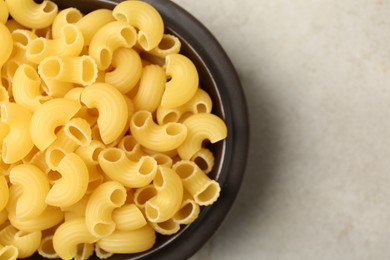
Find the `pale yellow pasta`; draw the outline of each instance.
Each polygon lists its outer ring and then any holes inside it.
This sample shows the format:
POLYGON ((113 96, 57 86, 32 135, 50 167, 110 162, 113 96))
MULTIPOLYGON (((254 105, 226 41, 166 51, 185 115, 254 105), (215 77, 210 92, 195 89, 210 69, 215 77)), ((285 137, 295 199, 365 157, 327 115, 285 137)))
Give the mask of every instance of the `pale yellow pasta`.
POLYGON ((166 83, 166 88, 163 95, 161 102, 162 107, 174 108, 182 105, 189 101, 195 94, 197 90, 199 82, 199 78, 198 73, 195 66, 190 59, 183 55, 179 54, 171 54, 166 57, 166 73, 170 81, 166 83))
POLYGON ((106 259, 112 256, 113 254, 114 253, 108 252, 106 251, 101 248, 100 247, 96 242, 95 247, 95 252, 96 256, 100 259, 106 259))
POLYGON ((7 181, 4 175, 0 175, 0 211, 1 212, 5 207, 8 202, 9 196, 9 190, 7 181))
POLYGON ((0 245, 11 245, 17 248, 18 254, 18 258, 26 258, 34 254, 34 252, 38 249, 41 239, 42 235, 40 231, 28 232, 24 232, 17 229, 11 225, 7 225, 7 226, 3 228, 0 232, 0 245))
POLYGON ((94 244, 92 243, 82 243, 77 246, 77 252, 74 258, 76 260, 82 260, 89 259, 89 258, 94 252, 94 244))
POLYGON ((51 56, 43 60, 38 67, 38 71, 42 78, 54 81, 58 81, 72 83, 80 84, 84 86, 89 85, 95 82, 97 75, 98 70, 95 61, 90 57, 86 55, 78 57, 67 57, 51 56))
POLYGON ((70 90, 64 95, 64 98, 79 102, 80 104, 81 102, 81 95, 84 88, 82 87, 75 87, 70 90))
POLYGON ((108 252, 123 254, 135 253, 145 251, 151 248, 154 244, 156 240, 156 236, 155 232, 148 224, 138 229, 129 231, 115 230, 112 234, 97 241, 98 246, 104 250, 108 252))
POLYGON ((90 194, 101 184, 105 181, 105 177, 102 173, 99 166, 97 165, 93 165, 95 166, 90 166, 88 167, 89 171, 89 181, 87 190, 86 194, 90 194))
POLYGON ((42 95, 41 90, 41 80, 38 74, 35 69, 31 66, 26 64, 22 64, 16 71, 13 81, 12 90, 14 99, 16 103, 28 109, 33 112, 46 101, 50 99, 50 97, 42 95))
POLYGON ((152 157, 146 156, 141 157, 139 161, 132 161, 128 159, 124 151, 120 149, 116 148, 109 148, 102 151, 99 155, 99 163, 105 174, 110 177, 110 178, 119 182, 125 186, 131 188, 137 188, 142 187, 149 184, 153 180, 157 170, 157 163, 152 157))
POLYGON ((52 35, 53 39, 61 38, 61 30, 65 25, 70 24, 74 24, 78 22, 83 16, 81 12, 78 9, 74 8, 66 8, 68 9, 61 10, 57 15, 55 18, 51 27, 52 29, 52 35))
POLYGON ((7 27, 2 23, 0 23, 0 38, 2 41, 1 47, 0 50, 0 69, 10 56, 12 52, 13 48, 13 42, 11 34, 7 27))
POLYGON ((192 161, 183 160, 176 163, 173 167, 182 180, 183 184, 185 188, 194 199, 196 203, 202 206, 206 206, 211 204, 215 202, 218 198, 220 193, 220 186, 216 181, 211 179, 192 161))
POLYGON ((100 153, 105 149, 105 145, 101 142, 96 140, 92 140, 89 145, 80 147, 74 152, 81 157, 86 164, 87 165, 97 165, 98 163, 98 158, 100 153))
POLYGON ((152 150, 161 152, 168 151, 178 148, 185 140, 187 136, 187 128, 183 124, 177 123, 169 123, 161 126, 156 124, 153 120, 151 112, 141 110, 135 113, 132 118, 130 124, 130 129, 131 133, 138 142, 143 146, 147 148, 152 150))
POLYGON ((181 180, 179 176, 171 168, 164 166, 158 166, 158 170, 155 178, 153 184, 157 191, 157 195, 146 202, 145 207, 145 214, 147 218, 150 222, 163 222, 173 217, 179 209, 181 205, 183 196, 183 185, 181 180))
POLYGON ((112 15, 112 11, 107 9, 97 9, 87 14, 79 20, 76 24, 76 25, 81 31, 84 37, 84 43, 85 45, 89 45, 92 38, 101 27, 102 27, 106 24, 115 20, 113 16, 112 15))
POLYGON ((44 173, 37 167, 33 165, 29 164, 23 164, 13 167, 9 175, 10 179, 10 182, 14 185, 20 186, 23 191, 16 204, 15 212, 18 218, 24 219, 28 219, 35 218, 41 215, 48 205, 45 202, 46 195, 48 194, 50 187, 48 179, 45 173, 44 173))
POLYGON ((90 144, 91 142, 91 128, 89 124, 85 119, 77 117, 72 119, 67 123, 65 124, 64 129, 65 134, 76 143, 81 146, 86 146, 90 144))
POLYGON ((180 208, 173 217, 172 220, 177 223, 180 224, 189 224, 196 220, 200 212, 200 206, 195 201, 192 197, 192 196, 187 193, 189 192, 184 192, 183 199, 182 203, 180 208))
POLYGON ((123 150, 128 158, 133 161, 138 161, 142 156, 146 155, 143 151, 141 146, 136 140, 133 136, 129 135, 125 135, 118 144, 118 148, 123 150))
POLYGON ((35 111, 31 119, 30 130, 31 139, 35 145, 41 150, 45 149, 56 140, 55 128, 65 125, 79 110, 81 106, 78 102, 67 99, 61 98, 56 98, 46 102, 35 111))
POLYGON ((192 161, 206 174, 210 173, 213 168, 215 159, 213 154, 209 149, 205 148, 202 148, 192 156, 190 160, 192 161))
POLYGON ((47 236, 42 237, 40 245, 37 251, 38 251, 39 255, 40 255, 43 257, 50 259, 54 259, 59 258, 58 254, 55 251, 53 247, 53 236, 52 234, 47 236))
POLYGON ((47 78, 42 78, 43 81, 42 88, 47 95, 53 98, 60 98, 64 97, 66 93, 73 89, 74 86, 73 83, 60 81, 55 80, 51 80, 47 78))
POLYGON ((40 37, 31 41, 27 48, 26 55, 28 60, 35 63, 39 63, 46 58, 50 56, 76 56, 80 54, 83 48, 84 44, 84 40, 81 32, 76 25, 72 24, 66 24, 61 28, 60 33, 60 37, 56 39, 48 39, 40 37))
POLYGON ((208 140, 212 143, 214 143, 224 139, 227 135, 227 127, 224 121, 220 118, 213 114, 201 113, 199 114, 195 114, 187 118, 183 123, 188 129, 188 134, 186 139, 184 143, 177 149, 179 154, 182 159, 189 159, 197 152, 202 148, 202 143, 204 140, 208 140))
POLYGON ((134 99, 134 103, 137 110, 146 110, 150 112, 154 112, 159 106, 165 89, 166 75, 162 67, 155 65, 149 65, 142 68, 142 75, 140 80, 139 89, 134 99))
POLYGON ((202 113, 211 113, 212 107, 212 101, 209 95, 202 89, 199 88, 193 98, 186 103, 179 107, 173 108, 162 107, 158 107, 156 115, 157 122, 160 124, 165 124, 169 122, 181 122, 193 114, 202 113))
POLYGON ((150 224, 153 229, 158 233, 164 235, 171 235, 177 233, 180 229, 180 224, 172 220, 173 219, 168 219, 168 220, 161 222, 157 223, 151 222, 150 224))
POLYGON ((7 70, 7 75, 12 78, 13 74, 12 75, 12 70, 17 70, 12 68, 14 66, 19 66, 23 64, 27 64, 34 67, 36 69, 37 65, 27 60, 26 54, 27 48, 27 47, 31 42, 32 41, 37 38, 36 34, 28 30, 22 29, 17 29, 13 31, 11 35, 13 40, 14 49, 12 54, 5 66, 8 66, 7 70))
POLYGON ((135 87, 141 76, 142 72, 142 66, 141 59, 137 52, 132 49, 126 48, 118 48, 113 54, 112 61, 112 65, 115 69, 112 71, 105 73, 104 79, 106 83, 110 84, 115 87, 123 94, 128 92, 135 87))
POLYGON ((142 227, 147 224, 147 222, 141 210, 134 204, 125 204, 125 205, 121 207, 114 210, 112 214, 112 218, 113 220, 116 224, 116 230, 121 230, 128 231, 137 229, 142 227))
POLYGON ((85 215, 85 219, 89 232, 96 237, 101 238, 110 235, 115 229, 115 223, 112 219, 112 211, 117 208, 121 207, 124 203, 126 199, 126 191, 123 185, 118 182, 114 181, 107 181, 102 184, 95 189, 91 195, 86 208, 85 215))
POLYGON ((97 122, 102 140, 106 145, 116 140, 119 136, 123 134, 128 122, 128 109, 126 101, 121 93, 114 87, 108 84, 102 83, 94 83, 83 90, 81 100, 88 108, 97 108, 99 115, 97 122), (115 114, 115 117, 111 116, 115 114))
POLYGON ((12 260, 16 260, 18 256, 18 250, 15 246, 11 245, 1 245, 0 243, 0 259, 12 260))
POLYGON ((10 15, 19 23, 25 27, 38 29, 47 27, 52 24, 53 21, 58 12, 58 8, 56 4, 50 1, 45 0, 40 4, 35 3, 33 0, 5 0, 9 10, 10 15))
POLYGON ((164 24, 162 19, 160 15, 156 9, 149 4, 141 1, 125 1, 118 4, 113 10, 113 16, 119 21, 126 22, 130 24, 138 29, 138 42, 144 50, 148 51, 156 47, 160 42, 163 36, 164 30, 164 24))
POLYGON ((30 123, 32 118, 29 110, 17 104, 13 103, 2 103, 0 109, 1 121, 9 126, 9 131, 3 140, 2 147, 2 158, 4 162, 9 164, 14 163, 20 160, 29 153, 33 146, 33 143, 31 138, 29 132, 30 123))
POLYGON ((173 161, 171 157, 163 153, 155 153, 150 156, 155 159, 158 165, 167 166, 167 167, 171 167, 173 163, 173 161))
POLYGON ((115 21, 106 24, 98 30, 91 40, 89 48, 89 55, 94 58, 100 70, 104 70, 108 68, 112 62, 113 55, 116 50, 122 47, 132 48, 136 42, 136 33, 135 29, 131 26, 120 22, 115 21))
POLYGON ((6 23, 8 19, 9 13, 8 8, 4 1, 5 0, 0 0, 0 23, 5 24, 6 24, 6 23))
POLYGON ((172 54, 176 54, 180 52, 181 47, 181 43, 178 37, 175 36, 170 34, 164 34, 159 44, 154 48, 148 52, 150 54, 161 58, 165 58, 167 55, 172 54))
POLYGON ((89 175, 88 170, 83 160, 79 156, 74 153, 69 153, 62 159, 57 168, 57 171, 61 173, 61 178, 54 183, 46 197, 46 203, 50 205, 60 207, 64 207, 69 206, 79 201, 85 194, 87 190, 89 179, 89 175), (72 187, 71 189, 68 187, 72 187))
POLYGON ((84 218, 76 218, 65 222, 60 225, 55 232, 53 238, 53 246, 56 253, 63 259, 70 259, 74 258, 77 254, 77 247, 81 244, 86 243, 91 244, 99 240, 89 232, 84 218))

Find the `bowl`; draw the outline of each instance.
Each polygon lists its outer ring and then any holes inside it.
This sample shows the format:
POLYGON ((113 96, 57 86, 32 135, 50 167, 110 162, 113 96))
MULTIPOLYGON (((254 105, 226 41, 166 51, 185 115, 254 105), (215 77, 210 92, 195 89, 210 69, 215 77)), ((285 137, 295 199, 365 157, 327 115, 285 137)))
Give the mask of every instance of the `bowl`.
MULTIPOLYGON (((212 34, 197 20, 189 13, 173 2, 165 0, 146 0, 160 12, 164 21, 166 32, 176 35, 182 42, 181 53, 190 58, 199 70, 200 84, 209 94, 213 102, 213 113, 223 118, 227 125, 228 131, 228 136, 224 141, 216 143, 212 148, 215 155, 215 165, 211 177, 217 180, 221 187, 221 193, 217 202, 210 206, 203 207, 197 220, 189 225, 183 226, 179 232, 170 236, 158 236, 155 246, 149 250, 138 254, 124 255, 115 254, 108 259, 184 259, 188 258, 201 248, 214 233, 224 220, 236 197, 243 177, 247 158, 249 135, 249 129, 247 107, 241 84, 234 67, 224 50, 212 34)), ((70 7, 77 7, 82 13, 87 13, 99 8, 113 9, 120 0, 52 0, 62 9, 70 7)), ((34 255, 33 259, 41 259, 39 255, 34 255)), ((93 257, 89 259, 98 259, 93 257)))

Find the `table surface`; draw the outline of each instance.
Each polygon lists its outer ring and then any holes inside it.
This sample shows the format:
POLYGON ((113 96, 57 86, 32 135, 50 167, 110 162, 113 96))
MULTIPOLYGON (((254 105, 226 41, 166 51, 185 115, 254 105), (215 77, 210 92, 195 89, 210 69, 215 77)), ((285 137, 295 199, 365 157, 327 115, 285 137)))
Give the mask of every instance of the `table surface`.
POLYGON ((380 0, 319 0, 315 1, 299 0, 244 0, 240 1, 228 0, 213 1, 205 0, 173 0, 200 20, 219 40, 237 68, 248 102, 251 124, 251 146, 246 175, 241 191, 231 212, 219 230, 191 260, 218 259, 378 259, 389 259, 390 245, 390 126, 390 1, 380 0))

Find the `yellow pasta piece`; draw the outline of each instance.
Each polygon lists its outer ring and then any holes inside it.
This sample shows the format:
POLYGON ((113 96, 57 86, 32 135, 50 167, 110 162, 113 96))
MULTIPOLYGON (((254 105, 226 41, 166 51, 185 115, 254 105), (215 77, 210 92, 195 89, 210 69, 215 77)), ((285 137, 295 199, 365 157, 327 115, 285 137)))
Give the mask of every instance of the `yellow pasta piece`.
POLYGON ((127 135, 123 137, 118 144, 118 148, 123 150, 128 158, 133 161, 138 161, 142 156, 146 155, 143 151, 141 146, 132 135, 127 135))
POLYGON ((115 69, 112 71, 105 73, 104 79, 106 83, 110 84, 115 87, 123 94, 128 92, 135 87, 141 76, 142 72, 142 65, 141 60, 137 52, 132 49, 124 48, 118 48, 114 53, 112 59, 112 65, 115 69))
POLYGON ((96 188, 92 193, 87 205, 85 213, 85 219, 89 232, 94 236, 100 238, 110 235, 115 229, 115 223, 112 219, 112 212, 115 208, 119 208, 125 203, 126 197, 126 191, 122 184, 118 182, 112 181, 107 181, 96 188))
POLYGON ((155 178, 153 184, 157 191, 157 195, 146 202, 145 207, 145 214, 147 218, 150 222, 163 222, 173 217, 179 209, 181 205, 183 196, 183 185, 181 180, 179 176, 171 168, 164 166, 157 166, 159 167, 155 178))
POLYGON ((60 11, 55 18, 52 25, 52 35, 53 39, 61 38, 61 31, 64 26, 68 24, 74 24, 78 22, 83 16, 82 13, 77 9, 72 7, 60 11))
POLYGON ((158 233, 164 235, 172 235, 176 233, 180 230, 180 224, 172 220, 173 219, 169 219, 167 220, 162 222, 156 223, 151 222, 150 224, 153 229, 158 233))
POLYGON ((12 168, 9 177, 12 184, 20 186, 23 192, 16 204, 16 215, 21 219, 29 219, 37 217, 41 215, 48 205, 45 202, 46 195, 48 194, 50 188, 48 179, 45 173, 44 173, 37 167, 33 165, 29 164, 22 164, 12 168))
POLYGON ((155 160, 151 157, 147 156, 141 157, 139 161, 135 162, 127 158, 125 153, 123 150, 116 148, 109 148, 102 151, 99 156, 99 163, 105 174, 112 179, 117 181, 127 187, 133 188, 137 188, 142 187, 148 184, 153 180, 157 170, 157 164, 155 160))
POLYGON ((77 247, 81 244, 87 243, 91 244, 99 240, 89 232, 85 222, 85 218, 76 218, 65 222, 58 227, 54 234, 53 239, 53 245, 54 249, 57 253, 62 259, 70 259, 74 258, 77 254, 77 247))
POLYGON ((0 23, 0 38, 2 41, 2 46, 0 49, 0 69, 10 56, 12 52, 13 48, 13 42, 11 34, 7 27, 2 23, 0 23))
POLYGON ((136 33, 135 29, 131 26, 124 23, 114 21, 106 24, 98 30, 91 40, 89 48, 89 55, 94 58, 100 70, 104 70, 108 68, 112 62, 113 55, 116 50, 122 47, 131 48, 135 45, 136 41, 136 33))
POLYGON ((0 175, 0 211, 1 212, 5 207, 8 202, 9 196, 9 190, 7 181, 4 175, 0 175))
POLYGON ((87 190, 89 179, 89 175, 88 170, 83 160, 79 156, 74 153, 68 154, 62 159, 57 168, 57 171, 60 172, 62 177, 57 181, 54 184, 47 195, 46 199, 46 203, 53 206, 64 207, 69 206, 79 201, 85 194, 87 190), (68 187, 73 187, 72 190, 68 187))
POLYGON ((172 54, 178 54, 180 51, 181 47, 181 43, 178 37, 175 36, 170 34, 164 34, 159 44, 154 48, 148 52, 150 54, 161 58, 165 58, 167 55, 172 54))
POLYGON ((160 15, 156 9, 149 4, 141 1, 123 1, 116 6, 113 10, 113 16, 119 21, 126 22, 130 24, 138 29, 138 42, 142 48, 148 51, 156 47, 162 39, 164 31, 164 24, 162 19, 160 15))
MULTIPOLYGON (((28 232, 19 231, 14 227, 12 225, 8 225, 0 231, 0 245, 10 245, 14 246, 17 250, 18 254, 18 258, 26 258, 32 255, 38 249, 41 239, 42 235, 40 231, 28 232)), ((14 254, 14 250, 13 251, 14 254)))
POLYGON ((0 244, 0 259, 15 260, 17 259, 18 255, 18 250, 15 246, 11 245, 4 245, 4 246, 0 244))
POLYGON ((112 256, 114 254, 110 252, 108 252, 104 250, 96 243, 95 246, 95 252, 96 256, 100 259, 106 259, 112 256))
POLYGON ((77 252, 75 257, 73 258, 76 260, 82 260, 89 259, 89 258, 94 252, 94 244, 92 243, 82 243, 77 246, 77 252))
POLYGON ((56 4, 50 1, 45 0, 40 4, 35 3, 33 0, 5 0, 9 10, 10 15, 19 23, 25 27, 38 29, 47 27, 52 24, 53 21, 58 12, 58 8, 56 4))
POLYGON ((156 240, 155 231, 148 225, 146 225, 136 230, 126 231, 116 230, 110 235, 99 240, 97 243, 99 247, 108 252, 124 254, 141 252, 152 248, 156 240))
POLYGON ((192 196, 187 193, 189 192, 184 192, 183 196, 183 200, 180 208, 173 217, 172 220, 173 221, 179 224, 189 224, 196 220, 200 212, 200 206, 195 201, 192 197, 192 196))
POLYGON ((140 80, 139 89, 134 99, 134 103, 137 110, 146 110, 150 112, 154 112, 159 106, 165 89, 166 75, 162 67, 155 65, 147 65, 142 70, 142 75, 140 80))
POLYGON ((8 19, 9 13, 8 8, 4 1, 5 0, 1 0, 0 3, 0 23, 5 24, 6 24, 6 23, 8 19))
POLYGON ((114 210, 112 214, 112 218, 113 220, 116 224, 116 228, 117 230, 121 230, 128 231, 137 229, 142 227, 147 224, 147 222, 141 210, 134 204, 125 204, 125 205, 121 207, 114 210))
POLYGON ((170 123, 161 126, 156 124, 153 120, 151 112, 146 111, 137 111, 133 116, 130 123, 130 129, 131 133, 138 142, 143 146, 147 148, 155 151, 162 152, 169 151, 177 148, 183 143, 187 136, 187 128, 183 124, 177 123, 170 123))
POLYGON ((202 148, 192 156, 190 160, 194 162, 205 174, 208 174, 213 169, 214 163, 214 156, 212 152, 208 149, 206 148, 202 148))
POLYGON ((5 103, 9 102, 9 95, 7 89, 3 86, 1 85, 1 81, 0 84, 0 103, 5 103))
POLYGON ((185 160, 183 160, 176 163, 173 167, 182 180, 184 186, 187 191, 191 194, 197 204, 204 206, 209 205, 215 202, 218 198, 221 190, 219 185, 216 181, 209 178, 205 173, 201 171, 199 167, 193 162, 185 160))
POLYGON ((170 81, 166 83, 166 88, 163 95, 161 102, 161 107, 173 108, 178 107, 184 104, 190 100, 195 94, 197 90, 199 82, 199 78, 198 73, 195 66, 190 59, 183 55, 179 54, 171 54, 166 57, 166 73, 170 81))
POLYGON ((60 98, 64 97, 67 92, 71 90, 74 86, 73 83, 60 81, 55 80, 51 80, 48 78, 41 77, 43 81, 42 88, 47 95, 53 98, 60 98))
POLYGON ((78 148, 75 152, 75 153, 81 157, 86 164, 87 165, 97 165, 98 163, 98 158, 100 153, 105 149, 105 145, 101 142, 96 140, 92 140, 88 146, 83 146, 78 148))
POLYGON ((97 108, 99 115, 97 122, 102 140, 106 145, 114 141, 122 135, 127 125, 128 119, 128 109, 126 101, 121 93, 116 88, 104 83, 94 83, 83 90, 81 100, 88 108, 97 108), (111 116, 115 114, 115 117, 111 116))
POLYGON ((33 144, 29 132, 30 123, 32 118, 29 110, 17 104, 13 103, 3 103, 1 106, 1 121, 9 126, 9 131, 3 140, 2 147, 2 158, 5 163, 14 163, 20 160, 29 153, 33 146, 33 144))
POLYGON ((161 153, 156 153, 151 155, 151 157, 155 159, 158 165, 167 166, 167 167, 171 167, 173 163, 173 161, 171 157, 165 154, 161 153))
POLYGON ((204 140, 208 140, 212 143, 214 143, 224 139, 227 135, 227 127, 224 121, 216 115, 204 113, 195 114, 186 119, 183 123, 188 129, 188 134, 186 139, 184 143, 177 149, 179 154, 182 159, 189 159, 197 152, 202 148, 202 143, 204 140))
POLYGON ((55 130, 58 126, 62 126, 66 124, 79 110, 81 106, 78 102, 67 99, 61 98, 56 98, 46 102, 35 111, 31 119, 30 130, 31 138, 33 142, 40 150, 44 150, 52 143, 56 140, 55 130))
POLYGON ((37 251, 38 251, 39 255, 46 258, 53 259, 59 258, 58 254, 55 251, 53 247, 53 236, 51 233, 50 235, 42 237, 42 238, 41 242, 37 251))
POLYGON ((64 129, 65 134, 76 143, 81 146, 86 146, 90 144, 91 142, 91 128, 89 124, 85 119, 81 118, 74 118, 69 121, 69 122, 65 124, 64 129))

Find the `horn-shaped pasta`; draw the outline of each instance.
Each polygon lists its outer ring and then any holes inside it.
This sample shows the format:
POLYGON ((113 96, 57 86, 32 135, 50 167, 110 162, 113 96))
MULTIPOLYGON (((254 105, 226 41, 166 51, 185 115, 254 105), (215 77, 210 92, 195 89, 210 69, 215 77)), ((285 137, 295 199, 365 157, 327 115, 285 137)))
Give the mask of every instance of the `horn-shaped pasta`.
POLYGON ((110 235, 115 229, 115 223, 112 219, 112 214, 113 210, 122 206, 125 202, 127 193, 123 185, 118 182, 114 181, 109 181, 102 184, 95 189, 91 195, 86 208, 85 222, 90 233, 94 236, 100 238, 110 235))
POLYGON ((150 112, 154 112, 159 106, 165 89, 165 85, 167 77, 163 68, 157 65, 146 65, 142 70, 142 74, 139 85, 139 89, 136 95, 133 100, 134 100, 134 104, 137 110, 146 110, 150 112))
POLYGON ((214 180, 210 179, 194 162, 190 161, 183 160, 176 163, 173 167, 182 180, 183 184, 185 188, 193 197, 196 203, 202 206, 209 205, 213 203, 218 199, 220 192, 220 187, 218 183, 214 180))
POLYGON ((166 88, 163 95, 161 102, 161 107, 173 108, 178 107, 188 102, 195 94, 198 88, 199 78, 197 70, 195 66, 190 59, 183 55, 179 54, 171 54, 166 57, 166 74, 171 80, 166 83, 166 88))
POLYGON ((183 185, 181 180, 177 173, 170 168, 165 166, 159 166, 156 176, 153 183, 157 191, 157 195, 146 202, 145 207, 145 214, 147 218, 150 222, 163 222, 173 217, 180 208, 182 202, 183 196, 183 185))
POLYGON ((153 120, 151 112, 145 111, 137 111, 133 116, 130 123, 130 127, 131 133, 138 142, 143 146, 147 148, 155 151, 162 152, 169 151, 177 148, 182 145, 185 140, 187 136, 187 128, 183 124, 177 123, 169 123, 161 126, 156 124, 153 120))
POLYGON ((45 149, 56 140, 55 129, 59 126, 65 125, 79 110, 81 106, 78 102, 67 99, 61 98, 57 98, 48 101, 38 108, 34 113, 31 119, 30 130, 31 138, 34 144, 41 150, 45 149))
POLYGON ((200 206, 194 200, 187 192, 184 192, 183 199, 182 203, 180 208, 173 217, 172 220, 177 223, 180 224, 189 224, 193 222, 198 216, 200 212, 200 206))
POLYGON ((0 244, 0 259, 15 260, 18 258, 18 250, 15 246, 11 245, 6 245, 4 246, 0 244))
MULTIPOLYGON (((20 231, 11 225, 8 225, 0 231, 0 244, 5 245, 11 245, 17 248, 18 254, 18 258, 25 258, 30 256, 34 254, 34 253, 38 248, 40 244, 42 233, 41 235, 41 231, 27 232, 20 231)), ((5 258, 1 258, 4 259, 9 259, 5 258)))
POLYGON ((62 178, 55 182, 47 195, 46 199, 46 203, 53 206, 66 207, 71 205, 79 201, 83 197, 87 190, 89 179, 89 175, 88 170, 83 160, 79 156, 74 153, 68 154, 62 159, 57 168, 57 171, 61 173, 62 178), (72 185, 73 189, 69 189, 72 185))
POLYGON ((115 51, 121 47, 131 48, 135 45, 136 41, 136 33, 135 29, 131 26, 127 24, 115 21, 106 24, 100 29, 96 33, 91 40, 89 48, 89 55, 94 58, 100 70, 104 70, 108 68, 112 62, 113 55, 115 51))
POLYGON ((181 47, 181 43, 178 37, 175 36, 170 34, 164 34, 159 44, 153 49, 148 52, 150 54, 157 57, 164 58, 168 55, 172 54, 176 54, 180 52, 181 47))
POLYGON ((162 222, 157 223, 151 222, 150 224, 153 229, 158 233, 162 234, 163 235, 171 235, 177 233, 180 229, 180 224, 170 219, 167 220, 162 222))
POLYGON ((65 134, 71 139, 81 146, 86 146, 90 144, 91 142, 91 128, 89 124, 85 119, 81 118, 74 118, 69 121, 69 122, 65 124, 64 129, 65 134))
POLYGON ((76 25, 81 31, 84 37, 84 44, 88 46, 89 45, 92 38, 101 27, 110 22, 115 21, 114 17, 112 15, 112 11, 107 9, 98 9, 87 14, 79 20, 76 24, 76 25))
POLYGON ((41 241, 40 245, 38 249, 38 253, 43 257, 51 259, 59 258, 58 254, 55 251, 53 247, 53 235, 47 235, 49 236, 44 236, 41 241))
POLYGON ((32 66, 25 64, 23 64, 16 70, 13 81, 12 88, 13 96, 16 103, 21 105, 33 112, 40 106, 44 102, 51 98, 46 96, 46 97, 41 94, 41 80, 36 70, 32 66))
POLYGON ((1 106, 1 121, 9 126, 9 131, 6 136, 3 140, 2 147, 2 158, 4 162, 9 164, 14 163, 20 160, 29 153, 33 146, 33 143, 30 137, 29 130, 31 119, 32 121, 31 113, 29 110, 17 104, 13 103, 3 103, 1 106))
POLYGON ((99 247, 106 251, 114 253, 124 254, 141 252, 152 248, 156 240, 156 236, 155 232, 148 224, 138 229, 129 231, 116 230, 110 235, 99 240, 97 243, 99 247))
POLYGON ((220 118, 213 114, 201 113, 199 114, 195 114, 187 118, 183 123, 188 129, 188 134, 186 139, 184 143, 177 149, 179 154, 182 159, 188 160, 197 152, 202 148, 202 143, 204 140, 208 140, 212 143, 214 143, 224 139, 227 135, 227 127, 224 121, 220 118))
POLYGON ((114 141, 122 134, 128 123, 128 109, 126 101, 121 93, 114 87, 108 84, 102 83, 94 83, 83 90, 81 100, 88 108, 97 108, 99 115, 97 122, 102 140, 106 145, 114 141), (115 114, 115 117, 111 116, 115 114))
POLYGON ((4 1, 0 1, 0 23, 5 24, 6 24, 6 23, 8 19, 9 13, 8 8, 4 1))
POLYGON ((84 41, 83 36, 81 32, 76 25, 72 24, 65 24, 61 29, 60 33, 60 37, 52 40, 40 37, 31 41, 27 48, 26 56, 28 60, 37 64, 46 58, 50 56, 76 56, 80 54, 82 50, 84 45, 84 41))
POLYGON ((105 73, 105 82, 115 87, 123 94, 128 92, 135 87, 141 76, 142 72, 142 64, 141 59, 139 55, 135 50, 126 48, 119 48, 114 52, 112 60, 112 65, 115 69, 112 71, 105 73))
POLYGON ((74 24, 78 22, 83 16, 81 12, 78 9, 74 8, 69 8, 62 10, 58 13, 53 22, 52 27, 52 35, 53 39, 56 39, 61 37, 61 30, 65 25, 70 24, 74 24))
POLYGON ((7 181, 4 175, 0 175, 0 194, 1 192, 0 201, 0 212, 4 209, 7 204, 7 203, 9 199, 9 190, 7 181))
POLYGON ((153 7, 151 5, 141 1, 125 1, 118 4, 113 10, 113 16, 119 21, 126 22, 130 24, 138 29, 138 42, 144 50, 148 51, 156 47, 160 42, 163 36, 164 30, 164 24, 162 19, 158 11, 153 7))
POLYGON ((13 49, 13 40, 10 32, 6 26, 2 23, 0 23, 0 38, 2 41, 2 46, 0 49, 0 69, 6 61, 7 61, 11 54, 13 49))
POLYGON ((116 228, 117 230, 121 230, 128 231, 137 229, 142 227, 147 224, 147 222, 141 210, 134 204, 128 204, 114 210, 112 216, 113 220, 116 224, 116 228))
POLYGON ((33 165, 29 164, 23 164, 13 167, 9 175, 11 184, 20 186, 23 191, 16 204, 16 214, 18 218, 25 219, 29 219, 37 217, 46 209, 47 205, 45 202, 46 195, 47 195, 50 189, 49 181, 45 173, 44 173, 37 167, 33 165))
POLYGON ((60 98, 64 97, 64 95, 74 87, 73 83, 66 82, 54 80, 51 80, 47 78, 42 78, 43 82, 42 87, 45 93, 49 96, 55 98, 60 98))
POLYGON ((89 232, 84 218, 76 218, 65 222, 60 225, 55 232, 53 238, 53 246, 56 253, 63 259, 70 259, 74 258, 77 254, 77 249, 78 245, 85 243, 91 244, 99 240, 89 232))
POLYGON ((146 202, 148 201, 157 195, 157 191, 153 184, 151 184, 144 187, 137 189, 135 193, 134 194, 134 202, 137 206, 139 208, 143 210, 144 210, 146 202))
POLYGON ((39 4, 36 3, 32 0, 5 0, 9 10, 10 15, 20 24, 26 27, 31 28, 38 29, 47 27, 51 25, 54 19, 58 12, 58 6, 53 2, 46 0, 39 4))
POLYGON ((105 174, 112 179, 117 181, 127 187, 133 188, 137 188, 142 187, 149 184, 154 179, 157 169, 157 162, 153 158, 149 156, 145 156, 141 157, 139 161, 132 161, 128 159, 124 151, 120 149, 116 148, 108 148, 101 152, 99 156, 99 163, 105 174))

